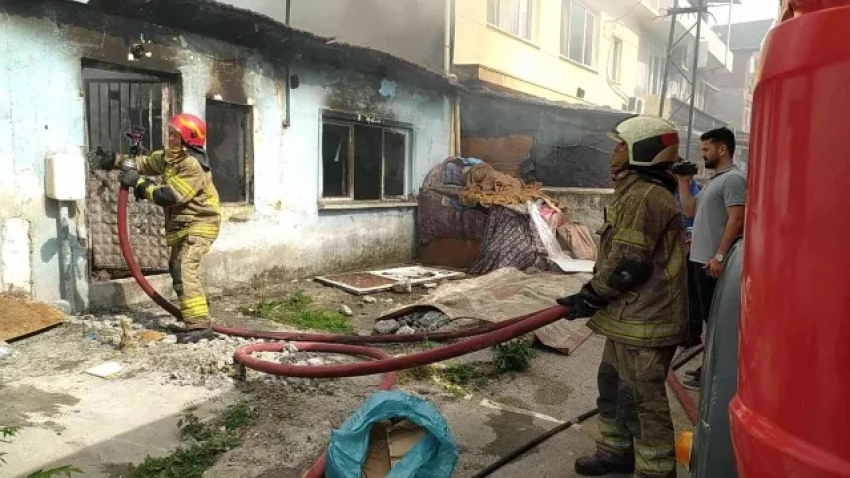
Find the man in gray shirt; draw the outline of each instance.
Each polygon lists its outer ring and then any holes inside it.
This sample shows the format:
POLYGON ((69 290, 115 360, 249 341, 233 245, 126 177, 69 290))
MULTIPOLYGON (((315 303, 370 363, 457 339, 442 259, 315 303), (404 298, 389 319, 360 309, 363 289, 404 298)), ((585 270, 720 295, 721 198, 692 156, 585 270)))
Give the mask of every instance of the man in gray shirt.
MULTIPOLYGON (((722 272, 725 258, 733 242, 743 233, 746 192, 746 180, 744 174, 733 163, 735 144, 734 132, 723 127, 706 132, 701 136, 703 156, 706 168, 716 170, 714 175, 699 194, 695 196, 691 193, 692 176, 678 176, 678 190, 683 212, 687 217, 694 217, 694 222, 690 254, 690 260, 696 271, 694 275, 699 299, 699 308, 703 321, 707 321, 717 280, 722 272)), ((701 368, 687 374, 695 377, 684 384, 698 388, 701 368)))

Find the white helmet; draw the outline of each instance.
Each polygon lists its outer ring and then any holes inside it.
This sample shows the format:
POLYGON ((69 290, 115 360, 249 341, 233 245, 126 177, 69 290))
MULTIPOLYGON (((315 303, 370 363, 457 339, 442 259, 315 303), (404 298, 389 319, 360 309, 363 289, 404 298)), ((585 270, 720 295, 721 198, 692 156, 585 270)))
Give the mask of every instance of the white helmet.
POLYGON ((678 156, 679 138, 678 132, 674 124, 659 117, 644 115, 639 115, 626 118, 617 124, 608 136, 616 141, 626 143, 628 150, 630 166, 647 167, 663 163, 672 163, 676 161, 678 156))

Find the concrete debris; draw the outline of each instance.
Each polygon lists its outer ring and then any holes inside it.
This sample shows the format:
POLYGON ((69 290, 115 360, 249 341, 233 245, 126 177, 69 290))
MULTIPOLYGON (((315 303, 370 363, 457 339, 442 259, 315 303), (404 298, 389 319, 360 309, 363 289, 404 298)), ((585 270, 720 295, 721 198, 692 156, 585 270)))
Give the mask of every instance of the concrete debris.
POLYGON ((416 333, 416 329, 413 328, 409 326, 405 326, 400 328, 399 329, 396 333, 396 335, 412 335, 416 333))
POLYGON ((396 293, 406 293, 408 294, 412 292, 412 283, 409 279, 405 279, 407 280, 400 281, 393 285, 392 291, 396 293))
POLYGON ((394 333, 401 334, 410 333, 406 329, 411 329, 413 334, 418 331, 433 331, 439 329, 448 325, 450 321, 448 317, 438 310, 417 310, 406 315, 390 319, 382 320, 375 323, 374 330, 377 334, 385 334, 394 333))
POLYGON ((12 356, 13 351, 10 345, 4 341, 0 341, 0 360, 1 360, 12 356))
POLYGON ((307 365, 314 366, 321 366, 325 365, 325 361, 323 359, 316 357, 314 357, 307 360, 307 365))
POLYGON ((434 289, 438 287, 438 284, 436 283, 426 283, 422 286, 426 289, 434 289))
POLYGON ((350 307, 346 305, 342 305, 340 310, 343 315, 350 317, 354 315, 353 311, 350 307))
POLYGON ((377 302, 377 300, 375 297, 369 296, 368 295, 363 297, 363 302, 367 304, 373 304, 377 302))
POLYGON ((123 370, 123 366, 117 362, 107 362, 86 370, 84 373, 95 376, 101 378, 107 379, 112 377, 119 373, 123 370))
POLYGON ((97 316, 89 314, 70 318, 66 323, 80 331, 92 346, 117 349, 124 345, 125 356, 124 373, 131 373, 138 370, 162 372, 163 382, 185 386, 201 386, 213 390, 232 387, 236 372, 233 357, 236 348, 254 342, 245 338, 221 336, 214 340, 203 340, 193 344, 178 344, 176 336, 165 331, 178 324, 171 316, 157 312, 153 313, 141 313, 131 317, 124 315, 109 315, 97 316), (125 347, 131 339, 137 347, 125 347))
POLYGON ((398 321, 390 319, 391 320, 384 320, 376 322, 374 329, 375 332, 380 335, 386 335, 395 333, 400 327, 400 325, 398 321))

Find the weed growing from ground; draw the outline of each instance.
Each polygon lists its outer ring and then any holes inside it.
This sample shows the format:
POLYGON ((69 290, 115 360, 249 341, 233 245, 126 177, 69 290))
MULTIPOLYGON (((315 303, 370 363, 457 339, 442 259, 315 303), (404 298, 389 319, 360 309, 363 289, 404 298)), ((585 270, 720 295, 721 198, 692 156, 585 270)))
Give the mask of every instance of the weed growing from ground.
POLYGON ((493 347, 494 356, 494 364, 497 371, 501 373, 506 373, 521 372, 528 369, 535 354, 533 346, 533 339, 528 337, 523 337, 499 344, 493 347))
POLYGON ((126 478, 201 478, 205 471, 214 465, 220 455, 240 445, 245 432, 255 416, 255 411, 244 401, 226 408, 222 414, 207 422, 203 422, 192 412, 185 413, 178 423, 181 437, 186 443, 168 456, 159 458, 147 457, 140 465, 130 465, 126 478))
POLYGON ((336 333, 349 333, 353 331, 353 327, 345 316, 340 312, 320 310, 313 306, 311 298, 298 290, 292 294, 285 301, 273 300, 265 300, 243 311, 249 315, 260 317, 279 323, 302 329, 306 329, 336 333))

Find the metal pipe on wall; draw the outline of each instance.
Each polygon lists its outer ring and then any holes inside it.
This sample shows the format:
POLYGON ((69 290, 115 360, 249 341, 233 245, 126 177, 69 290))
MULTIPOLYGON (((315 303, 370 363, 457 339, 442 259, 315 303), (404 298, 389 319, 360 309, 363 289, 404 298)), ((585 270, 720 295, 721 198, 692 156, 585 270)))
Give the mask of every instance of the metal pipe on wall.
POLYGON ((662 84, 662 88, 660 96, 658 117, 664 117, 664 112, 666 97, 668 90, 668 81, 674 40, 676 20, 677 18, 676 10, 678 7, 678 0, 674 0, 673 7, 673 13, 671 17, 671 22, 668 40, 662 84))
POLYGON ((694 48, 694 56, 692 64, 692 71, 691 92, 689 104, 689 111, 687 135, 687 146, 685 152, 685 160, 689 162, 692 148, 691 143, 693 132, 693 127, 695 112, 695 100, 698 87, 700 42, 702 21, 702 14, 706 3, 702 0, 697 0, 697 15, 694 48))

